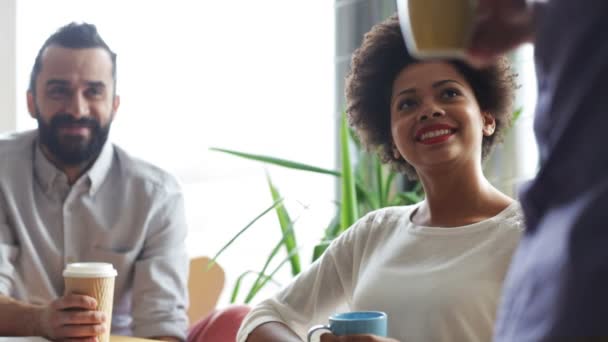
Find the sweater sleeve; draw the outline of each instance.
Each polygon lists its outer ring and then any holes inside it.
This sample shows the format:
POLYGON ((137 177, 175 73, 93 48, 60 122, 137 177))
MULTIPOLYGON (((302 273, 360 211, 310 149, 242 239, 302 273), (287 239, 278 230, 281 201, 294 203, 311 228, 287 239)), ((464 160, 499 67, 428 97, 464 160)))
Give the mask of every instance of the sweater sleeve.
POLYGON ((237 337, 238 342, 245 342, 247 337, 257 326, 269 322, 280 322, 288 326, 304 340, 311 325, 327 323, 328 316, 340 308, 350 304, 351 300, 356 268, 358 261, 353 259, 354 255, 352 248, 365 228, 369 219, 364 217, 333 242, 323 255, 306 270, 301 273, 276 295, 259 303, 245 318, 237 337))

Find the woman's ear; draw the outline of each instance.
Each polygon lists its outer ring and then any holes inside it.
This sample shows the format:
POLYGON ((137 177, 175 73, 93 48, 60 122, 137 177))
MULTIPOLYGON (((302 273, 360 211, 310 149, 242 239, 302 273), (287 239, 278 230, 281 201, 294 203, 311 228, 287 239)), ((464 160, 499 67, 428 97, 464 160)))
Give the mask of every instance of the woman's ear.
POLYGON ((393 157, 397 160, 401 159, 402 157, 394 142, 391 142, 392 151, 393 155, 393 157))
POLYGON ((483 132, 484 136, 490 136, 494 134, 496 127, 496 121, 493 115, 489 113, 485 112, 483 114, 482 112, 483 126, 483 132))

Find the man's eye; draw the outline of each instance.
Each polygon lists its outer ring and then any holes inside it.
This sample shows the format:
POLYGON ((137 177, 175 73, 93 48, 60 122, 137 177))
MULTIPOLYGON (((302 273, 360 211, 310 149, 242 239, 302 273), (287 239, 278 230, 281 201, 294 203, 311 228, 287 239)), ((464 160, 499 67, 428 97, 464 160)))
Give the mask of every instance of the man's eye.
POLYGON ((56 87, 48 90, 48 94, 51 96, 64 96, 69 94, 69 90, 67 88, 61 87, 56 87))
POLYGON ((93 88, 88 88, 86 92, 88 96, 97 96, 102 94, 102 90, 101 89, 96 87, 91 87, 93 88))

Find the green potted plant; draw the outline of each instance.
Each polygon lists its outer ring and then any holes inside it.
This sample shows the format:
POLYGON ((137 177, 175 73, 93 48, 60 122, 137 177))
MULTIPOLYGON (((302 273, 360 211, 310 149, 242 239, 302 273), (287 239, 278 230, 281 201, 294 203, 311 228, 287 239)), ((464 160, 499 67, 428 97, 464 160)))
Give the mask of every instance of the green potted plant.
MULTIPOLYGON (((346 116, 343 112, 340 122, 340 147, 341 161, 340 170, 331 170, 279 158, 211 147, 211 150, 265 163, 301 171, 319 173, 339 178, 341 199, 337 204, 337 214, 326 227, 320 241, 314 248, 312 262, 321 256, 331 241, 351 226, 355 221, 368 212, 387 206, 412 204, 420 201, 423 197, 421 186, 418 182, 411 183, 408 191, 397 190, 396 182, 398 173, 390 170, 388 166, 382 165, 375 154, 364 150, 348 127, 346 116), (353 161, 350 156, 356 156, 353 161)), ((256 277, 249 286, 243 302, 248 304, 262 288, 270 282, 278 271, 288 263, 293 277, 302 271, 299 249, 294 232, 295 222, 288 213, 278 189, 267 174, 268 187, 274 202, 253 219, 224 245, 212 259, 216 260, 235 241, 245 232, 253 227, 259 219, 273 212, 277 215, 280 231, 277 242, 270 252, 264 264, 259 271, 244 271, 238 276, 231 295, 230 303, 235 303, 243 289, 245 279, 256 277), (281 249, 285 249, 286 255, 276 266, 270 266, 278 257, 281 249)))

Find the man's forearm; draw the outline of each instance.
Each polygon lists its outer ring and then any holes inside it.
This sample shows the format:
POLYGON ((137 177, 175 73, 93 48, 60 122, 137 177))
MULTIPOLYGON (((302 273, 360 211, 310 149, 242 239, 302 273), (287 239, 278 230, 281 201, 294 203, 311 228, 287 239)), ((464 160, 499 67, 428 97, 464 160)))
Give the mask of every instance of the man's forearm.
POLYGON ((44 307, 42 306, 30 304, 16 300, 7 296, 0 295, 0 336, 41 336, 40 319, 44 307))

